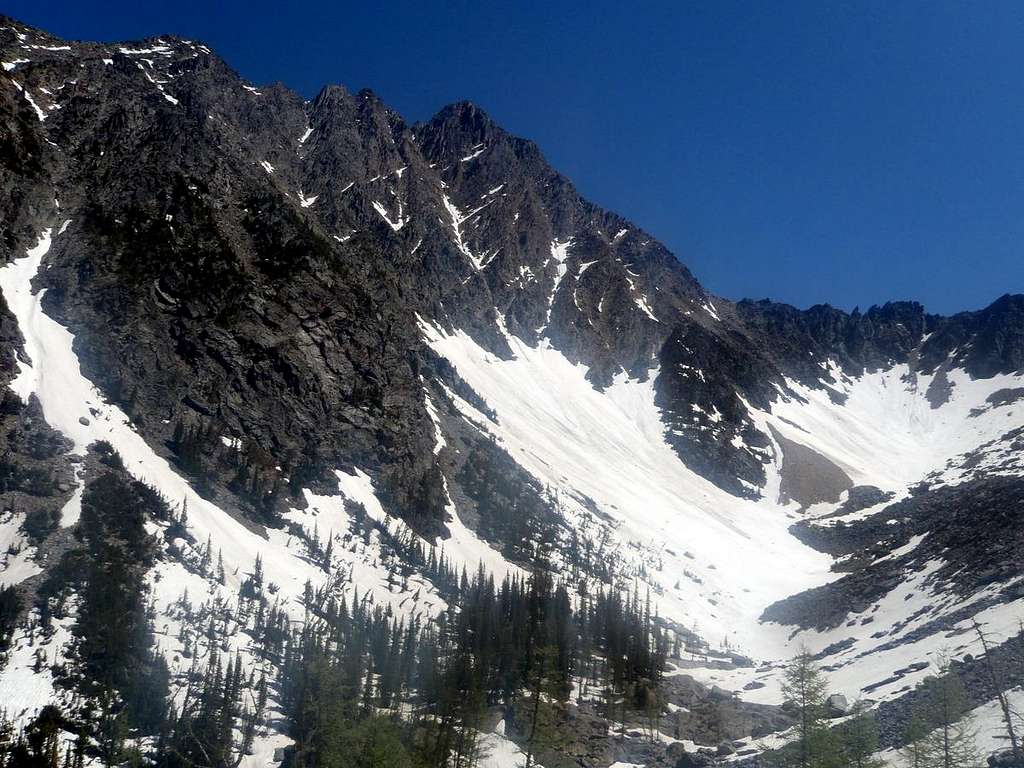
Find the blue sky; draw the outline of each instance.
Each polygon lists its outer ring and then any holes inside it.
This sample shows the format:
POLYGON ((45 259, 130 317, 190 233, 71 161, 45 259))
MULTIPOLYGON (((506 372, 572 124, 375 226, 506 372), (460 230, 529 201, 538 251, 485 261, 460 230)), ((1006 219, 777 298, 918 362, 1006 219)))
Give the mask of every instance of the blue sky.
POLYGON ((829 2, 585 3, 271 2, 89 2, 8 0, 3 11, 61 36, 97 40, 131 39, 171 32, 204 40, 246 77, 258 83, 280 80, 309 97, 328 81, 372 89, 411 122, 427 118, 451 100, 472 99, 510 131, 536 140, 554 166, 574 180, 584 195, 627 216, 665 242, 710 290, 730 298, 768 297, 805 307, 823 301, 846 309, 910 297, 941 313, 981 307, 1005 292, 1024 292, 1024 2, 829 2))

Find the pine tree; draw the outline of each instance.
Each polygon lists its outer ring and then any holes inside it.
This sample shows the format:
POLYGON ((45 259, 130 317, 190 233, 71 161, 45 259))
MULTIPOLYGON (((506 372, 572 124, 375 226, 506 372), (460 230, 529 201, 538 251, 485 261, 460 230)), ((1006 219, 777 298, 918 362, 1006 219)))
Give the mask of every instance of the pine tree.
POLYGON ((559 726, 561 710, 557 680, 554 668, 558 649, 549 645, 539 647, 535 654, 532 673, 529 682, 529 694, 527 726, 526 768, 530 768, 538 752, 556 747, 560 738, 559 726))
POLYGON ((906 768, 928 768, 928 761, 925 740, 928 735, 929 731, 926 721, 919 713, 915 713, 912 717, 905 735, 906 743, 900 753, 906 768))
POLYGON ((12 754, 16 743, 14 723, 8 718, 5 710, 0 709, 0 768, 8 768, 10 764, 12 754))
POLYGON ((884 768, 885 763, 873 757, 879 746, 878 730, 874 715, 862 701, 856 701, 851 709, 851 717, 844 725, 842 729, 842 744, 847 768, 884 768))
POLYGON ((977 768, 983 764, 976 743, 977 732, 969 715, 966 693, 958 673, 952 661, 944 654, 939 661, 939 675, 925 680, 926 706, 925 717, 933 730, 924 738, 925 768, 977 768))
MULTIPOLYGON (((47 705, 42 708, 34 720, 25 728, 24 743, 19 751, 19 745, 15 745, 13 765, 19 768, 23 766, 34 768, 60 768, 60 740, 61 732, 67 725, 59 708, 53 705, 47 705), (20 750, 23 756, 18 756, 20 750)), ((110 762, 104 763, 109 766, 114 764, 110 762)))
POLYGON ((797 722, 794 740, 784 748, 779 756, 783 765, 795 768, 822 768, 830 764, 839 752, 824 723, 826 707, 827 681, 817 667, 811 653, 806 647, 802 647, 785 671, 782 684, 783 701, 796 713, 797 722))
POLYGON ((1024 750, 1021 746, 1016 729, 1015 714, 1012 710, 1001 679, 1002 675, 998 674, 990 650, 990 639, 975 618, 972 623, 983 650, 982 660, 991 686, 991 692, 999 703, 1003 720, 1003 724, 1010 744, 1010 752, 1016 765, 1024 766, 1024 750))

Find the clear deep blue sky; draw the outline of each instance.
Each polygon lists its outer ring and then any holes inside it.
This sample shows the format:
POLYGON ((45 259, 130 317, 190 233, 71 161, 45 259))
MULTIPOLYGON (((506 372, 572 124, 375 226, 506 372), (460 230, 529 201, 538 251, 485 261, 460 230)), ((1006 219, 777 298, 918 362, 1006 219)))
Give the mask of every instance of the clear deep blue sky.
POLYGON ((365 2, 161 1, 7 0, 3 11, 64 37, 116 41, 172 33, 205 40, 244 76, 258 83, 280 80, 310 98, 328 81, 372 89, 411 122, 428 118, 448 101, 476 101, 508 130, 537 141, 550 161, 594 201, 624 214, 665 242, 710 290, 730 298, 769 297, 804 307, 824 301, 847 309, 900 298, 918 298, 931 310, 946 313, 983 306, 1004 292, 1024 292, 1024 2, 729 2, 642 4, 602 2, 570 3, 365 2))

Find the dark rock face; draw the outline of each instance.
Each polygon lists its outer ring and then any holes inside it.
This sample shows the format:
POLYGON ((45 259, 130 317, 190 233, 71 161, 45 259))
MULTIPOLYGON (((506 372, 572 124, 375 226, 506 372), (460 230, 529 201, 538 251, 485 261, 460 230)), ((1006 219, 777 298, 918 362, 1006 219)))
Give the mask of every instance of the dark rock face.
POLYGON ((996 374, 1020 371, 1024 366, 1024 295, 1005 295, 981 311, 959 313, 936 324, 935 331, 921 347, 921 371, 932 371, 952 355, 952 362, 965 368, 975 377, 988 377, 996 374))
MULTIPOLYGON (((0 522, 17 522, 21 541, 8 544, 1 556, 6 558, 18 555, 25 547, 34 547, 43 562, 56 550, 55 541, 62 538, 60 526, 63 508, 71 496, 75 481, 75 469, 67 454, 71 446, 64 436, 52 429, 45 420, 38 401, 34 396, 26 405, 7 387, 11 372, 4 369, 0 375, 0 386, 4 387, 0 399, 0 522)), ((32 605, 32 598, 39 579, 32 576, 16 585, 20 598, 20 612, 32 605)), ((0 624, 0 649, 4 649, 7 639, 4 634, 5 627, 0 624)))
POLYGON ((871 308, 863 314, 856 309, 851 315, 826 305, 815 306, 805 311, 767 301, 743 301, 736 304, 737 313, 747 327, 769 342, 771 349, 786 371, 796 379, 809 384, 821 379, 820 363, 829 358, 835 359, 843 370, 852 375, 891 366, 894 362, 904 362, 929 328, 930 318, 919 304, 907 302, 893 303, 871 308))
POLYGON ((890 492, 886 492, 874 486, 861 485, 849 488, 847 492, 847 499, 836 509, 835 516, 841 516, 860 511, 885 502, 893 498, 894 494, 890 492))
MULTIPOLYGON (((216 436, 240 439, 247 465, 235 469, 270 489, 313 479, 329 468, 355 463, 374 472, 386 503, 409 520, 430 529, 442 518, 445 499, 420 381, 434 378, 435 359, 422 348, 416 316, 468 331, 499 355, 508 351, 496 320, 532 343, 545 334, 571 358, 587 363, 598 386, 623 369, 645 376, 662 339, 652 312, 679 313, 704 292, 666 249, 619 218, 586 202, 547 164, 534 144, 508 135, 471 104, 452 105, 427 124, 411 128, 370 93, 328 87, 309 105, 282 87, 253 89, 199 43, 170 38, 118 45, 71 44, 8 20, 0 34, 3 59, 29 58, 15 72, 27 98, 6 100, 11 199, 5 204, 6 260, 23 250, 44 226, 64 228, 47 257, 47 310, 73 330, 85 373, 130 414, 153 445, 173 444, 176 427, 213 437, 198 453, 217 464, 216 436)), ((241 498, 242 508, 266 517, 256 500, 241 498)), ((210 480, 211 489, 231 485, 227 476, 210 480)))
MULTIPOLYGON (((903 361, 924 372, 938 368, 952 351, 977 376, 1024 366, 1024 297, 1007 296, 981 312, 939 318, 908 302, 847 314, 826 306, 803 311, 770 302, 730 302, 710 297, 669 251, 630 222, 587 201, 545 161, 535 143, 509 135, 471 103, 452 104, 425 124, 410 126, 372 94, 329 85, 309 104, 283 86, 252 87, 200 43, 169 37, 124 44, 67 43, 8 19, 1 20, 0 53, 4 61, 28 60, 1 74, 0 105, 0 244, 6 261, 22 253, 46 226, 58 230, 39 284, 47 288, 46 309, 72 330, 86 375, 131 415, 152 446, 179 453, 181 431, 199 459, 186 468, 212 492, 256 519, 272 521, 277 500, 335 468, 355 464, 372 472, 386 505, 423 530, 441 531, 447 498, 424 399, 429 384, 451 374, 421 343, 420 321, 464 330, 497 356, 511 355, 506 332, 534 344, 545 338, 572 361, 583 363, 597 388, 624 374, 644 379, 657 369, 655 387, 671 444, 692 469, 735 495, 758 496, 774 448, 747 411, 788 395, 787 378, 822 388, 833 382, 822 362, 834 358, 848 376, 903 361), (216 444, 220 436, 242 441, 230 461, 216 444)), ((466 498, 454 475, 447 478, 453 495, 466 498)))
POLYGON ((12 253, 19 245, 30 241, 38 235, 35 225, 39 217, 53 205, 47 180, 46 167, 55 161, 55 151, 41 137, 36 127, 38 120, 27 100, 19 97, 19 91, 13 87, 14 80, 10 77, 10 83, 0 90, 0 168, 4 169, 0 177, 0 248, 12 253))
POLYGON ((741 396, 745 394, 755 405, 768 405, 770 382, 781 379, 768 361, 749 352, 743 345, 743 337, 694 323, 678 326, 666 341, 659 357, 661 372, 657 381, 657 404, 666 413, 667 439, 692 469, 737 495, 756 496, 765 479, 764 465, 771 459, 769 439, 753 425, 741 396))
MULTIPOLYGON (((966 597, 989 585, 1009 583, 1019 574, 1024 551, 1024 477, 994 477, 971 480, 956 486, 938 488, 891 505, 863 520, 826 527, 802 520, 791 531, 812 547, 839 557, 856 554, 861 566, 838 580, 780 601, 765 609, 762 619, 807 628, 829 629, 839 626, 850 613, 863 612, 911 573, 922 569, 929 561, 939 560, 943 563, 930 577, 935 588, 944 588, 966 597), (911 541, 914 536, 924 536, 914 549, 894 557, 885 557, 911 541)), ((1010 583, 1004 596, 1012 599, 1020 587, 1010 583)))

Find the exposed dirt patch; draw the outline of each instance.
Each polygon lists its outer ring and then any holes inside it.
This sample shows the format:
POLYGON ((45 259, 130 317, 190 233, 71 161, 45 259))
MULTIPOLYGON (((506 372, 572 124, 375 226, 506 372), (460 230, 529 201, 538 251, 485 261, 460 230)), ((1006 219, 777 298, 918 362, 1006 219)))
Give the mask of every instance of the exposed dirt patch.
POLYGON ((779 501, 784 504, 795 500, 804 508, 816 503, 824 502, 837 503, 842 493, 853 486, 853 482, 844 470, 823 455, 804 445, 788 439, 772 428, 773 435, 783 452, 779 501))

